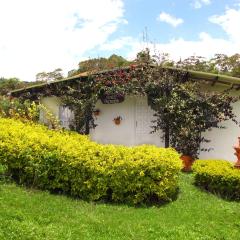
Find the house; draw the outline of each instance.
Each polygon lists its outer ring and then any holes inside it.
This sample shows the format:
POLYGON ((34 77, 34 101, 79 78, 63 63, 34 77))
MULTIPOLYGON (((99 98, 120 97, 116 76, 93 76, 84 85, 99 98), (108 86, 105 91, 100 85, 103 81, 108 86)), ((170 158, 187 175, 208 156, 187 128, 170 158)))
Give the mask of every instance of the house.
MULTIPOLYGON (((130 146, 145 144, 153 144, 164 148, 164 144, 160 132, 154 133, 149 133, 152 131, 151 126, 154 119, 154 111, 148 106, 147 97, 129 95, 131 96, 122 96, 121 98, 110 96, 104 99, 99 99, 95 108, 96 110, 94 115, 96 127, 90 130, 90 135, 91 139, 97 142, 105 144, 120 144, 130 146)), ((83 82, 89 77, 85 74, 78 74, 80 75, 49 83, 41 84, 26 88, 12 91, 11 95, 14 97, 19 97, 35 99, 39 93, 43 93, 39 101, 46 106, 60 121, 64 128, 69 128, 71 121, 74 117, 72 112, 62 104, 59 93, 55 92, 56 87, 60 86, 64 89, 79 82, 83 82)), ((223 123, 226 129, 216 129, 204 133, 205 137, 211 140, 211 146, 212 150, 208 152, 201 152, 199 157, 202 159, 210 158, 219 159, 224 159, 233 161, 237 158, 234 155, 233 145, 237 144, 237 139, 240 134, 240 127, 230 121, 223 123)), ((208 91, 222 91, 231 88, 231 94, 235 96, 239 96, 240 84, 240 78, 231 77, 222 75, 186 70, 184 71, 189 79, 202 82, 202 87, 208 91)), ((234 104, 235 115, 240 116, 240 102, 234 104)), ((40 120, 44 121, 44 114, 42 111, 40 120)), ((172 68, 168 68, 172 71, 177 71, 180 69, 172 68)))

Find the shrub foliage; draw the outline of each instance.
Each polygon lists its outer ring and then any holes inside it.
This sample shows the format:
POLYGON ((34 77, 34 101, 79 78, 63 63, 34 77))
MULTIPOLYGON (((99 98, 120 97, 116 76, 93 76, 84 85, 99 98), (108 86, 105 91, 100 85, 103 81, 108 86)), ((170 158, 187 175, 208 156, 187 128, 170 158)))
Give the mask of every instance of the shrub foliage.
POLYGON ((39 107, 36 103, 29 100, 26 100, 22 102, 17 99, 12 99, 8 97, 4 96, 0 96, 0 117, 11 118, 19 119, 20 120, 24 122, 29 121, 38 121, 39 117, 39 107))
POLYGON ((129 147, 109 145, 103 145, 90 141, 88 137, 71 132, 65 131, 62 132, 49 130, 43 126, 31 123, 23 123, 17 120, 0 118, 0 163, 7 165, 9 171, 12 175, 12 177, 21 183, 52 191, 58 191, 70 194, 74 196, 89 200, 106 200, 118 202, 128 202, 134 204, 151 201, 171 201, 176 195, 178 189, 177 182, 178 177, 181 167, 181 161, 179 161, 179 155, 175 150, 171 149, 158 148, 154 146, 147 146, 129 147))
POLYGON ((236 200, 240 200, 240 171, 234 168, 230 162, 223 160, 199 160, 194 163, 193 170, 195 174, 195 184, 202 187, 207 190, 211 192, 219 194, 224 197, 230 199, 236 200))

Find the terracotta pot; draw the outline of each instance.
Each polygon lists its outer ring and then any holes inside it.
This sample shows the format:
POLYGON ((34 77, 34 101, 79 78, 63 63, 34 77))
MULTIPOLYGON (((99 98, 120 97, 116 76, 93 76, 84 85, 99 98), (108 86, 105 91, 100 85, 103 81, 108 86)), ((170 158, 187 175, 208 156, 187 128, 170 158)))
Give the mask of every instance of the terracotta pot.
POLYGON ((94 110, 94 112, 93 110, 94 116, 99 116, 100 114, 100 110, 96 109, 98 110, 94 110))
POLYGON ((235 154, 237 157, 238 158, 237 161, 234 166, 235 168, 240 170, 240 149, 239 149, 238 153, 235 147, 236 153, 235 154))
POLYGON ((235 168, 240 170, 240 161, 237 161, 234 166, 235 168))
POLYGON ((116 125, 120 125, 122 118, 123 117, 119 116, 113 119, 113 120, 116 125))
POLYGON ((236 146, 234 146, 235 153, 234 153, 237 157, 237 161, 234 166, 236 168, 240 170, 240 137, 238 137, 238 145, 236 146))
POLYGON ((184 166, 183 167, 182 171, 186 172, 190 172, 192 169, 192 165, 194 161, 194 160, 191 156, 185 155, 183 155, 180 157, 182 161, 184 166))
POLYGON ((120 125, 121 120, 119 119, 114 119, 114 121, 116 125, 120 125))

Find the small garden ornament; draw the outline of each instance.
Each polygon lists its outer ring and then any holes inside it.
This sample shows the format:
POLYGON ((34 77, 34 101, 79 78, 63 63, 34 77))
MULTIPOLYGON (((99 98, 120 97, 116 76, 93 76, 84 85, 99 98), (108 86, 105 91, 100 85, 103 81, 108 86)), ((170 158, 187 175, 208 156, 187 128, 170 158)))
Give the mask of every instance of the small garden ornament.
POLYGON ((116 125, 120 125, 122 118, 123 117, 119 116, 113 119, 113 120, 116 125))

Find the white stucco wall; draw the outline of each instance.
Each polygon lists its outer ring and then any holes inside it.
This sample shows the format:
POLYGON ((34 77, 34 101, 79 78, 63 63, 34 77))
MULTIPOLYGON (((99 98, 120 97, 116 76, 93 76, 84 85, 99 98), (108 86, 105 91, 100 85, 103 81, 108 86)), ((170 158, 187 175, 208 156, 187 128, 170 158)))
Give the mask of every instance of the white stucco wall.
MULTIPOLYGON (((59 98, 52 96, 50 97, 44 97, 40 99, 40 103, 46 107, 56 118, 59 118, 59 107, 61 104, 61 102, 59 98)), ((47 121, 46 119, 44 110, 41 109, 40 112, 40 121, 46 123, 47 123, 47 121)))
POLYGON ((97 125, 96 129, 91 130, 91 139, 97 142, 107 144, 109 143, 114 144, 120 144, 130 146, 144 144, 154 144, 158 146, 163 146, 163 142, 160 138, 160 133, 149 134, 152 130, 150 126, 152 125, 151 120, 153 120, 153 112, 147 104, 147 97, 129 97, 128 95, 122 103, 112 104, 104 104, 99 100, 95 108, 100 110, 100 115, 96 117, 95 122, 97 125), (121 125, 116 125, 113 120, 115 118, 119 116, 122 118, 121 125))
MULTIPOLYGON (((211 141, 208 143, 203 143, 201 147, 204 148, 211 148, 211 150, 209 151, 202 151, 199 156, 200 159, 223 159, 231 161, 236 161, 236 157, 234 154, 235 150, 234 152, 233 146, 237 144, 238 144, 238 138, 240 135, 240 129, 239 125, 236 124, 231 121, 227 121, 220 124, 226 128, 222 129, 214 128, 213 130, 205 132, 203 136, 207 139, 211 141)), ((218 84, 218 85, 213 86, 213 87, 205 85, 205 88, 210 91, 213 91, 220 92, 226 89, 226 86, 218 84)), ((238 122, 240 119, 240 101, 234 103, 233 106, 234 114, 235 112, 238 122)), ((235 90, 231 92, 232 97, 233 96, 239 96, 240 92, 235 90)))
MULTIPOLYGON (((235 161, 236 160, 236 156, 234 155, 234 151, 233 146, 237 144, 238 138, 239 135, 240 137, 240 127, 231 121, 226 122, 221 125, 227 127, 224 129, 218 129, 216 128, 203 134, 205 138, 210 140, 210 142, 208 143, 202 144, 202 148, 207 148, 211 147, 213 149, 208 152, 201 152, 199 158, 202 159, 208 159, 212 158, 217 159, 223 159, 231 161, 235 161)), ((234 104, 234 111, 239 117, 240 115, 240 102, 234 104)))

